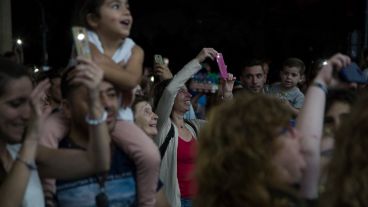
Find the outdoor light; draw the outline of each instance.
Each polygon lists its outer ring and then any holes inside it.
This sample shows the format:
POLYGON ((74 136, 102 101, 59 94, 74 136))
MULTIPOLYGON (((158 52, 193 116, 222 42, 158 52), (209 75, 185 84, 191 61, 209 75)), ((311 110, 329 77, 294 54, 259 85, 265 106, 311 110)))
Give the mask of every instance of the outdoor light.
POLYGON ((16 41, 16 42, 18 45, 22 45, 22 41, 19 37, 16 41))
POLYGON ((151 82, 154 82, 155 80, 154 76, 151 76, 150 79, 151 82))
POLYGON ((34 73, 38 73, 40 71, 35 65, 34 68, 34 73))

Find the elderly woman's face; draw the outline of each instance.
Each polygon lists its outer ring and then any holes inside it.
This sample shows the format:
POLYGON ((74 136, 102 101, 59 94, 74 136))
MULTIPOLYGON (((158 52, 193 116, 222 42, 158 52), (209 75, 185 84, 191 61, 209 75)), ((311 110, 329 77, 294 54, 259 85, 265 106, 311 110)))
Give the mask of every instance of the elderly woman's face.
POLYGON ((22 78, 12 80, 5 86, 4 93, 0 98, 0 138, 9 143, 16 143, 21 141, 25 130, 27 126, 30 116, 30 111, 29 98, 33 88, 31 81, 28 77, 20 77, 22 78))
POLYGON ((152 110, 151 106, 148 102, 144 101, 140 102, 135 105, 135 110, 134 116, 136 125, 140 127, 148 136, 152 137, 156 135, 157 135, 157 121, 158 117, 152 110))

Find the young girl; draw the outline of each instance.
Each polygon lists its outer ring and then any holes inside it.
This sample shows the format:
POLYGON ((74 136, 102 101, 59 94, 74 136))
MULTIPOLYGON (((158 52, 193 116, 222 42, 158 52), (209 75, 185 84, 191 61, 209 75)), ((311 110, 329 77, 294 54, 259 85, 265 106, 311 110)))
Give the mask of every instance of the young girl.
POLYGON ((155 192, 157 184, 159 171, 160 157, 156 146, 151 139, 148 139, 146 134, 133 123, 133 115, 129 106, 131 101, 132 93, 132 89, 139 84, 142 75, 144 54, 142 49, 134 43, 133 39, 128 38, 133 21, 127 0, 87 0, 79 12, 81 24, 89 30, 88 34, 91 45, 93 59, 104 71, 104 78, 115 85, 119 89, 123 92, 123 106, 119 112, 119 120, 113 133, 113 138, 133 160, 137 169, 138 197, 138 202, 139 206, 153 206, 155 202, 155 192))

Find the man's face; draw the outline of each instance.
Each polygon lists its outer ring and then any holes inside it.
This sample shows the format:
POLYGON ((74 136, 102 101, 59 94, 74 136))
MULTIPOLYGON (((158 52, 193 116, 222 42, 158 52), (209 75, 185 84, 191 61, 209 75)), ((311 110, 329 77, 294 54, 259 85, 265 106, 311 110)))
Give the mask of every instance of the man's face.
POLYGON ((107 111, 108 115, 107 120, 106 122, 110 131, 114 128, 116 123, 119 107, 119 102, 118 93, 111 83, 104 81, 103 81, 100 86, 100 97, 101 103, 105 110, 107 111))
MULTIPOLYGON (((73 121, 76 126, 82 128, 86 130, 87 128, 84 117, 88 114, 88 105, 87 101, 88 93, 87 88, 83 86, 79 86, 73 91, 70 98, 72 98, 68 101, 70 105, 68 108, 69 112, 69 116, 72 116, 73 121)), ((108 115, 106 122, 109 130, 112 130, 115 126, 119 107, 118 94, 117 90, 113 86, 111 83, 104 81, 100 84, 99 91, 100 99, 102 107, 107 111, 108 115)))
POLYGON ((250 90, 251 92, 258 93, 262 92, 265 82, 265 75, 261 65, 254 65, 256 66, 245 67, 243 70, 243 72, 241 78, 242 83, 244 84, 246 88, 250 90))

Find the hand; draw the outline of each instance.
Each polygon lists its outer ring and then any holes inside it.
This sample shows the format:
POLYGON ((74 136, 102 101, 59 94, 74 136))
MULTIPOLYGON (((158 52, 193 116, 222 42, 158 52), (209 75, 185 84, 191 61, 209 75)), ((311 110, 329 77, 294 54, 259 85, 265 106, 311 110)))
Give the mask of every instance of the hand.
POLYGON ((327 85, 328 86, 336 86, 339 81, 335 78, 333 76, 333 70, 337 70, 337 72, 342 68, 346 66, 351 63, 350 57, 347 56, 339 53, 334 55, 329 59, 327 60, 327 64, 323 66, 319 72, 316 77, 316 80, 321 81, 327 85))
POLYGON ((25 138, 25 141, 34 141, 38 143, 38 140, 45 124, 44 124, 47 118, 50 114, 52 109, 50 108, 43 110, 43 102, 42 98, 51 85, 48 79, 41 81, 32 91, 31 95, 30 96, 30 103, 31 115, 28 126, 27 125, 27 130, 25 138))
POLYGON ((215 49, 211 48, 203 48, 197 56, 196 58, 200 63, 204 61, 207 58, 211 58, 213 60, 215 59, 218 53, 215 49))
POLYGON ((85 86, 89 89, 90 95, 94 95, 98 94, 100 82, 101 84, 103 77, 103 70, 96 64, 92 61, 82 57, 78 57, 77 60, 79 64, 77 64, 75 70, 71 71, 68 77, 69 81, 70 79, 70 84, 81 84, 85 86))
POLYGON ((165 80, 170 79, 174 76, 173 75, 170 70, 166 65, 156 64, 154 66, 154 74, 158 76, 160 80, 161 81, 165 80))
POLYGON ((221 78, 221 80, 220 80, 223 93, 225 94, 228 93, 232 93, 234 84, 236 79, 236 77, 232 75, 234 74, 228 73, 228 77, 225 79, 221 78))

